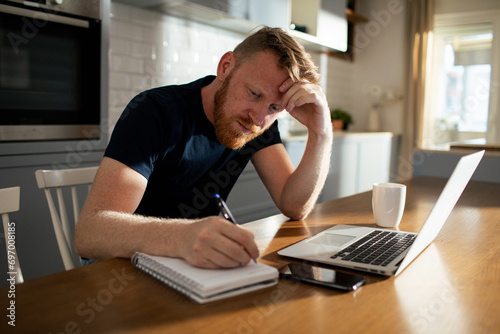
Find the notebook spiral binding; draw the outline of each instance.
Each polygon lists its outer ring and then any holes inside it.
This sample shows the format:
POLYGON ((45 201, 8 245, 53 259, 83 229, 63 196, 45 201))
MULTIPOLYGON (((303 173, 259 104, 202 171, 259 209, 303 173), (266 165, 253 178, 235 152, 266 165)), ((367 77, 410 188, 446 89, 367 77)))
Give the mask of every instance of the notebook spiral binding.
POLYGON ((193 293, 190 288, 195 289, 199 289, 203 286, 196 282, 172 270, 161 265, 155 261, 139 253, 137 253, 132 256, 132 261, 135 266, 152 276, 156 279, 166 284, 172 288, 190 297, 193 293), (189 288, 185 288, 177 282, 184 282, 184 285, 189 287, 189 288))

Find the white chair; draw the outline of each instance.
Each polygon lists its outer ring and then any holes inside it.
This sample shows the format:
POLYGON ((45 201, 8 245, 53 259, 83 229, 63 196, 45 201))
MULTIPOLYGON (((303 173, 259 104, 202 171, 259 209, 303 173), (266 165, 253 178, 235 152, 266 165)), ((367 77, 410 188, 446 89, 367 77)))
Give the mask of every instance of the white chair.
POLYGON ((65 268, 67 270, 80 266, 80 259, 74 249, 74 237, 72 233, 64 200, 63 191, 63 187, 68 187, 71 189, 73 212, 73 226, 76 226, 80 212, 80 205, 77 194, 77 185, 88 185, 88 192, 96 174, 98 167, 86 167, 82 168, 53 170, 37 170, 35 173, 38 186, 40 189, 44 189, 48 204, 58 245, 65 268), (59 212, 57 210, 51 193, 51 189, 55 189, 57 196, 59 212))
POLYGON ((18 235, 14 225, 10 222, 8 213, 19 211, 20 201, 20 187, 13 187, 9 188, 0 189, 0 213, 2 218, 6 247, 6 251, 8 263, 8 268, 7 272, 16 272, 16 283, 23 283, 24 281, 17 253, 16 244, 18 235), (13 267, 11 267, 12 259, 14 260, 13 267), (9 235, 14 236, 14 238, 9 238, 9 235))

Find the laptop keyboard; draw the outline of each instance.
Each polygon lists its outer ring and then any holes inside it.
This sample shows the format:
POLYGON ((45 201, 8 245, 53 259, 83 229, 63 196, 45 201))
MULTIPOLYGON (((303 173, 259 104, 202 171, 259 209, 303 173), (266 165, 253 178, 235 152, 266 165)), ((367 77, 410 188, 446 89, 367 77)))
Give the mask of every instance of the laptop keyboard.
POLYGON ((369 234, 358 241, 340 251, 330 258, 340 258, 343 260, 360 263, 367 264, 386 266, 398 256, 411 246, 417 235, 388 231, 374 231, 369 234))

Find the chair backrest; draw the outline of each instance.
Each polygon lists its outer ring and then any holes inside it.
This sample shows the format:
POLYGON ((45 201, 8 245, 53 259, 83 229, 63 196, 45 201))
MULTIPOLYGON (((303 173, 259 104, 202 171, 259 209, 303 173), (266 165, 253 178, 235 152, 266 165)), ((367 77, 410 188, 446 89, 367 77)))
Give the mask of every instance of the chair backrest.
POLYGON ((76 224, 80 213, 80 204, 78 200, 77 190, 77 186, 82 185, 88 185, 88 192, 96 174, 98 167, 86 167, 84 168, 49 170, 37 170, 35 173, 38 186, 40 189, 44 189, 48 204, 55 233, 58 245, 65 268, 67 270, 80 266, 80 260, 75 251, 72 231, 69 221, 63 194, 63 188, 67 187, 71 189, 72 204, 73 210, 73 228, 76 224), (50 190, 54 189, 57 196, 58 210, 57 209, 50 190))
POLYGON ((17 231, 15 226, 15 222, 10 222, 8 213, 19 211, 20 203, 20 187, 12 187, 10 188, 0 189, 0 213, 2 218, 6 248, 7 261, 9 273, 15 273, 16 283, 21 283, 24 281, 17 253, 16 245, 17 231))

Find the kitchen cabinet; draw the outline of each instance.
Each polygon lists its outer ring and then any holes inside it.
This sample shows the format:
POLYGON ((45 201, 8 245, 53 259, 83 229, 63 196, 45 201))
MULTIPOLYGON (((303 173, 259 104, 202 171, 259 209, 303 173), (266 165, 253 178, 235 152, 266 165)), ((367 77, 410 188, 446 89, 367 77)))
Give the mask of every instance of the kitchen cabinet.
POLYGON ((113 1, 148 10, 202 23, 222 29, 241 33, 246 35, 256 27, 260 25, 288 28, 290 21, 290 0, 220 0, 216 1, 210 0, 151 0, 147 1, 125 0, 113 0, 113 1))
POLYGON ((240 176, 229 196, 227 202, 227 204, 235 218, 236 222, 240 223, 244 223, 281 213, 275 205, 269 193, 262 182, 251 162, 250 162, 240 176))
MULTIPOLYGON (((373 183, 382 182, 397 182, 398 159, 400 150, 401 136, 387 132, 373 133, 339 132, 335 132, 329 173, 322 194, 317 202, 323 202, 371 190, 373 183)), ((229 197, 228 203, 237 221, 243 223, 280 213, 279 212, 254 168, 250 163, 241 175, 229 197)), ((305 149, 307 136, 291 136, 282 138, 294 166, 298 165, 305 149)))
POLYGON ((296 38, 310 51, 330 51, 335 50, 346 51, 348 47, 348 29, 347 18, 352 17, 352 11, 348 12, 345 0, 221 0, 217 1, 207 0, 152 0, 146 1, 124 0, 112 0, 114 1, 141 8, 202 23, 223 29, 237 32, 246 35, 260 25, 265 25, 273 27, 281 27, 288 30, 296 38), (298 25, 302 25, 308 28, 308 33, 290 29, 292 22, 298 25))
POLYGON ((331 49, 335 49, 341 51, 346 51, 348 43, 347 34, 347 30, 348 26, 345 11, 345 1, 309 0, 291 0, 291 22, 298 27, 302 27, 305 31, 292 30, 290 34, 302 40, 303 44, 314 44, 306 46, 319 48, 322 52, 331 49))
MULTIPOLYGON (((398 155, 399 157, 401 136, 386 132, 357 132, 335 131, 329 173, 322 193, 318 202, 328 201, 338 198, 352 195, 357 193, 371 190, 373 183, 397 181, 398 155)), ((297 166, 301 159, 306 145, 306 136, 292 136, 285 139, 284 143, 294 165, 297 166)))
POLYGON ((387 132, 373 133, 350 133, 346 132, 335 136, 332 152, 331 164, 329 173, 320 201, 327 201, 338 198, 352 195, 362 192, 371 190, 373 183, 382 182, 396 182, 397 178, 398 160, 400 149, 401 136, 387 132))
POLYGON ((297 30, 291 30, 290 33, 296 38, 310 51, 316 51, 325 53, 340 58, 352 61, 353 59, 355 25, 368 22, 368 19, 356 13, 356 0, 347 0, 347 8, 345 1, 317 0, 291 0, 291 23, 295 25, 297 30), (299 31, 306 28, 306 32, 299 31))
MULTIPOLYGON (((401 143, 401 136, 386 132, 357 132, 335 131, 329 172, 319 202, 323 202, 371 190, 374 182, 388 182, 397 180, 398 159, 401 143)), ((306 136, 293 136, 284 140, 285 146, 295 167, 298 165, 306 146, 306 136)))

